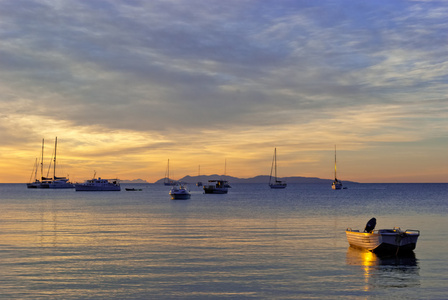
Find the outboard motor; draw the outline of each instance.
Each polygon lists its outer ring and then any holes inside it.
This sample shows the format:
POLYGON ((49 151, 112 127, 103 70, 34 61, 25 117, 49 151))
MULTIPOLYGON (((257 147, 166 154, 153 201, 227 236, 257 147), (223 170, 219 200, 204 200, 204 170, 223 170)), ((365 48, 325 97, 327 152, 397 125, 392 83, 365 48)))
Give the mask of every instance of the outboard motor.
POLYGON ((367 223, 365 227, 364 232, 371 233, 374 229, 376 225, 376 218, 371 218, 367 223))

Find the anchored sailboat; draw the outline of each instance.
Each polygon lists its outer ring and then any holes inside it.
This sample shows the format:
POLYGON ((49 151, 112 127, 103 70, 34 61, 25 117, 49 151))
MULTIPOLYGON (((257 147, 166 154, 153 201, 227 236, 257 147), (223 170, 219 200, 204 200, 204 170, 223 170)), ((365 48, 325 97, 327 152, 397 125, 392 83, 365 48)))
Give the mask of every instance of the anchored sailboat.
MULTIPOLYGON (((202 181, 198 181, 196 184, 198 187, 203 186, 203 185, 202 181)), ((198 178, 200 178, 200 166, 199 164, 198 171, 198 178)))
POLYGON ((74 188, 74 185, 70 183, 66 177, 56 177, 56 163, 57 141, 57 136, 55 140, 55 145, 53 161, 53 178, 49 177, 48 178, 48 174, 51 168, 51 163, 50 161, 49 168, 47 173, 47 177, 43 177, 43 171, 44 149, 44 139, 42 139, 42 152, 40 162, 41 177, 40 180, 37 177, 38 162, 36 158, 35 166, 33 170, 34 175, 35 179, 34 182, 28 183, 27 186, 29 188, 50 188, 54 189, 65 188, 74 188))
POLYGON ((274 154, 271 169, 270 177, 269 181, 269 185, 271 189, 281 189, 286 188, 287 185, 286 182, 281 181, 277 179, 277 170, 276 153, 276 149, 275 147, 274 154), (272 181, 272 173, 274 169, 274 181, 272 181))
POLYGON ((167 170, 165 174, 164 185, 167 186, 175 186, 177 184, 176 181, 170 179, 169 168, 169 160, 168 158, 167 170))
POLYGON ((27 184, 27 188, 49 188, 49 183, 51 182, 52 178, 48 178, 43 176, 43 166, 44 146, 44 139, 42 139, 42 147, 40 164, 41 174, 41 180, 37 179, 37 162, 36 160, 35 169, 35 181, 27 184))
POLYGON ((56 136, 55 143, 54 155, 53 166, 53 181, 49 184, 49 188, 53 189, 57 189, 74 188, 75 186, 71 183, 70 183, 68 178, 64 177, 60 177, 56 176, 56 164, 57 142, 57 138, 56 136))
POLYGON ((40 182, 37 178, 38 162, 38 158, 36 158, 35 163, 33 167, 33 170, 30 178, 30 182, 28 183, 27 184, 27 188, 38 188, 39 184, 40 186, 40 182), (33 176, 34 173, 34 182, 31 182, 31 179, 33 176))
POLYGON ((338 190, 342 189, 343 186, 341 181, 337 179, 337 175, 336 174, 337 170, 336 163, 336 144, 335 147, 335 170, 334 172, 335 178, 332 184, 332 189, 334 190, 338 190))

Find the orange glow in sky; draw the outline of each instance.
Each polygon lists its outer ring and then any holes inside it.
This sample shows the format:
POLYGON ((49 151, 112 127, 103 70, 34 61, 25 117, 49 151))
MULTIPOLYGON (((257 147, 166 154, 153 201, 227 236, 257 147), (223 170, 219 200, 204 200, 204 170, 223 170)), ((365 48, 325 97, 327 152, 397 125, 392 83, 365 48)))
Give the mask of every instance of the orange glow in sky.
POLYGON ((58 139, 58 174, 79 182, 92 177, 94 173, 103 178, 117 177, 123 180, 142 179, 153 182, 164 177, 168 158, 173 179, 197 175, 200 164, 201 175, 224 174, 225 162, 227 175, 243 178, 269 174, 273 152, 277 148, 278 172, 279 177, 298 176, 332 179, 334 170, 334 144, 338 147, 338 179, 362 182, 448 182, 448 102, 447 98, 448 58, 446 40, 448 7, 441 2, 412 1, 383 3, 365 2, 349 10, 335 2, 315 2, 237 1, 232 3, 207 1, 200 7, 181 1, 174 4, 156 1, 145 1, 131 5, 126 1, 114 1, 107 4, 92 1, 46 2, 35 5, 23 5, 18 2, 0 2, 0 183, 22 183, 30 181, 35 159, 40 156, 41 142, 45 138, 45 167, 50 161, 56 135, 58 139))

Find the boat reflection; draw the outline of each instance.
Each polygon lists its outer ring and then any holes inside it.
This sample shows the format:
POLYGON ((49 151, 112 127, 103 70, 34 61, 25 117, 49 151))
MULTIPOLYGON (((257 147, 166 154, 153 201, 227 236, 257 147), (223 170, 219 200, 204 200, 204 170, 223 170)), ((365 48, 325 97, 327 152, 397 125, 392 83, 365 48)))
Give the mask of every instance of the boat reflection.
POLYGON ((396 288, 411 287, 420 285, 418 261, 413 251, 405 255, 395 256, 381 256, 371 252, 350 247, 348 247, 346 258, 347 265, 360 266, 364 277, 365 284, 364 291, 368 291, 385 288, 396 288))

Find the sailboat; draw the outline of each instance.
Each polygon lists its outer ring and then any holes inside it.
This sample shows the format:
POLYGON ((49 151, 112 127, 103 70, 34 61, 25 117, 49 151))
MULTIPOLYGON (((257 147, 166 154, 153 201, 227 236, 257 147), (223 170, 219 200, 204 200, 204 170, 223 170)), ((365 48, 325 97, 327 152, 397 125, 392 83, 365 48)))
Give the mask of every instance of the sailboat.
POLYGON ((36 160, 35 169, 35 181, 27 184, 27 188, 49 188, 49 183, 51 182, 52 178, 49 178, 43 177, 43 166, 44 146, 44 139, 42 139, 42 151, 40 163, 41 175, 41 180, 37 179, 37 171, 38 165, 37 167, 37 162, 36 160))
MULTIPOLYGON (((202 181, 198 181, 196 184, 198 187, 203 186, 203 185, 202 181)), ((199 164, 198 171, 198 178, 200 178, 200 166, 199 164)))
POLYGON ((30 178, 30 182, 28 183, 27 184, 27 188, 38 188, 40 182, 37 178, 38 162, 38 158, 36 158, 35 163, 33 167, 33 170, 30 178), (34 175, 34 182, 31 182, 31 178, 33 177, 33 173, 34 175))
POLYGON ((56 176, 56 162, 57 142, 57 138, 56 136, 55 143, 54 155, 53 168, 53 181, 49 184, 49 188, 52 189, 59 189, 74 188, 75 186, 71 183, 70 183, 68 178, 64 177, 60 177, 56 176))
POLYGON ((271 189, 282 189, 286 188, 287 185, 286 182, 281 181, 277 179, 277 171, 276 152, 276 147, 274 151, 273 161, 272 161, 270 177, 269 181, 269 185, 271 189), (272 181, 272 173, 274 169, 274 181, 272 181))
POLYGON ((332 184, 332 189, 335 190, 339 190, 343 188, 342 182, 341 181, 337 179, 337 173, 336 175, 337 170, 336 165, 336 144, 335 147, 335 171, 334 169, 335 178, 332 184))
POLYGON ((164 185, 167 186, 175 186, 177 184, 176 181, 170 179, 169 176, 170 176, 169 171, 169 160, 168 158, 167 170, 165 174, 164 185))

